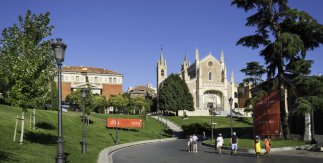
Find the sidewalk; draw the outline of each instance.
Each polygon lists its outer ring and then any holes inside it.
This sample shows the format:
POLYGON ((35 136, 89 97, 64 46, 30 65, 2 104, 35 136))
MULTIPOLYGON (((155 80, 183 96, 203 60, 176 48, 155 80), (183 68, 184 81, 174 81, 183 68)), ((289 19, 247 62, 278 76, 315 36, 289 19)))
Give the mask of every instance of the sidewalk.
POLYGON ((168 128, 173 131, 173 135, 179 138, 179 137, 183 136, 183 129, 182 131, 181 127, 178 126, 174 123, 166 119, 161 116, 162 117, 154 116, 150 116, 153 118, 160 121, 161 122, 167 125, 168 128))

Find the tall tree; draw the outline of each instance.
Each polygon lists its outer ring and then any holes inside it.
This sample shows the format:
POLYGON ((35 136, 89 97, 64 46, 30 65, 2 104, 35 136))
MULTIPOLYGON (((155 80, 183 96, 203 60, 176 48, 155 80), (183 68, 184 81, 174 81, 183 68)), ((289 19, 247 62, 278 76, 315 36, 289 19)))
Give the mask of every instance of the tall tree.
MULTIPOLYGON (((21 107, 23 109, 22 114, 22 119, 24 119, 24 114, 27 108, 40 108, 45 106, 46 99, 49 97, 48 91, 50 78, 53 75, 51 70, 53 70, 55 61, 53 55, 51 55, 51 40, 43 40, 48 36, 50 36, 54 27, 48 23, 50 23, 49 13, 41 14, 37 15, 33 14, 28 10, 26 13, 25 17, 19 15, 19 23, 3 30, 0 42, 0 65, 0 69, 1 83, 0 90, 3 94, 6 101, 12 105, 21 107)), ((20 142, 22 143, 23 139, 24 121, 22 121, 22 129, 20 142)))
POLYGON ((243 80, 246 83, 252 83, 254 87, 255 86, 263 81, 262 78, 262 76, 265 72, 266 74, 266 69, 264 69, 262 65, 259 64, 259 62, 249 62, 248 64, 247 62, 247 67, 243 69, 239 70, 242 72, 248 77, 243 80))
POLYGON ((311 117, 311 127, 312 141, 314 141, 315 130, 314 121, 314 113, 318 110, 323 111, 323 76, 299 76, 295 78, 294 77, 293 81, 295 88, 296 96, 295 105, 297 109, 295 109, 295 113, 302 115, 310 115, 311 117))
POLYGON ((309 73, 311 62, 305 59, 307 50, 312 50, 323 43, 323 30, 322 25, 304 11, 299 11, 296 9, 290 9, 288 6, 287 0, 233 0, 231 4, 245 10, 246 12, 251 11, 255 11, 255 13, 247 18, 246 26, 256 27, 255 35, 253 35, 242 37, 237 43, 237 45, 241 45, 255 49, 255 48, 264 47, 259 54, 264 57, 267 68, 267 72, 268 78, 278 78, 278 85, 275 87, 280 91, 284 90, 285 91, 280 93, 284 102, 281 108, 282 128, 284 139, 290 138, 288 119, 287 88, 285 75, 287 72, 296 74, 299 73, 309 73))
POLYGON ((158 105, 160 110, 163 110, 174 111, 177 115, 179 110, 184 110, 193 111, 194 109, 194 105, 193 98, 191 94, 185 81, 178 76, 179 75, 172 74, 164 80, 160 87, 159 92, 158 105))

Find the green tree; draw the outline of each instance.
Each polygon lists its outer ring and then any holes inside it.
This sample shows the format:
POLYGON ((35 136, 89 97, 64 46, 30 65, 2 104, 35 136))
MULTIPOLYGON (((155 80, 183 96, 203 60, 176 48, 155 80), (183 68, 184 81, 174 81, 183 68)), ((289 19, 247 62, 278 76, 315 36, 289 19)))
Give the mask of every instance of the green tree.
POLYGON ((179 110, 183 110, 194 111, 194 105, 193 98, 191 94, 185 81, 178 76, 179 75, 172 74, 164 80, 161 85, 159 89, 158 105, 160 110, 165 110, 177 112, 176 113, 177 116, 179 110))
MULTIPOLYGON (((55 61, 53 55, 51 55, 51 40, 43 40, 48 36, 50 36, 54 27, 48 24, 50 23, 49 13, 41 14, 37 15, 33 14, 28 10, 26 13, 25 17, 19 15, 19 23, 3 30, 0 42, 0 68, 1 84, 0 88, 6 101, 12 105, 22 107, 22 119, 24 119, 24 114, 27 108, 43 108, 49 96, 49 82, 51 78, 53 69, 55 65, 55 61)), ((23 143, 24 124, 24 120, 22 120, 22 129, 20 143, 23 143)))
POLYGON ((139 111, 139 116, 144 115, 142 116, 146 117, 146 113, 150 110, 147 109, 150 109, 150 103, 143 97, 132 97, 134 98, 130 98, 129 103, 129 107, 133 108, 139 111))
POLYGON ((126 97, 122 95, 112 95, 109 99, 108 103, 110 104, 108 105, 115 107, 119 110, 121 109, 125 109, 125 108, 129 103, 129 98, 126 97))
POLYGON ((93 97, 93 104, 92 104, 94 109, 95 109, 96 112, 101 113, 102 113, 102 110, 100 109, 104 109, 106 107, 107 103, 106 97, 105 96, 95 95, 93 97))
POLYGON ((295 88, 296 96, 295 105, 297 109, 294 110, 294 113, 302 115, 309 115, 311 116, 311 120, 312 126, 311 124, 312 136, 312 141, 314 141, 315 130, 314 127, 314 113, 318 110, 323 111, 323 77, 321 76, 299 76, 295 78, 294 77, 293 81, 295 88))
POLYGON ((243 37, 237 42, 237 45, 241 45, 255 49, 255 48, 264 47, 260 52, 260 55, 264 57, 265 62, 267 66, 267 74, 269 79, 276 78, 278 79, 278 84, 274 86, 276 90, 282 91, 282 89, 285 89, 283 94, 284 104, 281 108, 282 129, 284 138, 291 138, 289 128, 288 119, 287 90, 287 86, 285 76, 286 73, 292 73, 295 75, 310 73, 309 69, 312 61, 306 60, 305 58, 307 50, 312 50, 320 45, 323 41, 323 30, 322 25, 304 11, 299 11, 296 9, 290 9, 287 3, 287 0, 233 0, 231 4, 245 10, 246 12, 251 11, 255 13, 247 18, 246 26, 255 27, 256 29, 255 34, 243 37))
POLYGON ((249 62, 248 64, 247 62, 247 67, 243 69, 239 70, 244 73, 245 73, 246 76, 249 76, 242 81, 246 83, 252 83, 254 87, 255 86, 260 83, 263 82, 262 77, 263 74, 266 73, 266 69, 264 69, 262 65, 259 64, 259 62, 249 62))
POLYGON ((54 110, 58 110, 58 90, 56 84, 56 82, 52 81, 50 85, 50 90, 51 98, 50 96, 51 109, 54 110))

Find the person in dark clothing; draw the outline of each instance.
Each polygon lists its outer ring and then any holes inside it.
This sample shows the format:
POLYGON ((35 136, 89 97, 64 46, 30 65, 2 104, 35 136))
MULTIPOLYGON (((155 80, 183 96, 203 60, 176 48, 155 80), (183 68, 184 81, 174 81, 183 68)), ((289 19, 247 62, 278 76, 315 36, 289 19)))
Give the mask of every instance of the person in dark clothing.
POLYGON ((231 145, 231 156, 233 153, 236 157, 236 153, 238 146, 238 138, 235 132, 233 132, 233 136, 232 134, 230 141, 231 145))

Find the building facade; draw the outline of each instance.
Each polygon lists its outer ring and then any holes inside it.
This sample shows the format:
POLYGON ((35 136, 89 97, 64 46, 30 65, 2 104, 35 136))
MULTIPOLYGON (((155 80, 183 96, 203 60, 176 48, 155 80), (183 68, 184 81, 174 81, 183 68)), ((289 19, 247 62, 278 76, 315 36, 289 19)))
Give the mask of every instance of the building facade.
POLYGON ((134 97, 142 97, 146 99, 152 99, 156 97, 157 93, 157 89, 155 88, 153 88, 152 84, 147 84, 146 86, 142 85, 133 87, 129 87, 127 92, 130 96, 131 98, 134 97))
MULTIPOLYGON (((222 50, 221 55, 220 61, 216 58, 210 53, 202 59, 199 58, 199 52, 196 48, 195 55, 195 61, 192 65, 189 62, 185 54, 184 60, 181 65, 181 70, 179 74, 181 78, 185 80, 191 93, 193 97, 195 111, 184 111, 187 115, 192 116, 206 116, 210 114, 209 109, 211 107, 215 108, 216 114, 221 115, 226 115, 230 114, 230 109, 229 98, 232 97, 233 99, 233 103, 231 107, 233 108, 238 105, 238 98, 237 87, 234 81, 234 75, 232 71, 230 81, 228 81, 227 76, 227 70, 226 66, 224 62, 224 54, 222 50)), ((164 59, 163 52, 160 53, 160 58, 157 62, 157 85, 159 89, 161 83, 167 78, 167 68, 166 59, 164 59)), ((184 115, 183 111, 179 111, 179 115, 184 115)))
POLYGON ((122 94, 122 89, 123 75, 119 73, 109 70, 101 68, 88 67, 78 66, 64 66, 62 70, 62 98, 64 102, 65 100, 67 95, 73 91, 86 86, 86 79, 88 80, 90 85, 92 88, 92 92, 93 94, 97 94, 105 96, 107 100, 108 100, 111 95, 122 94))

